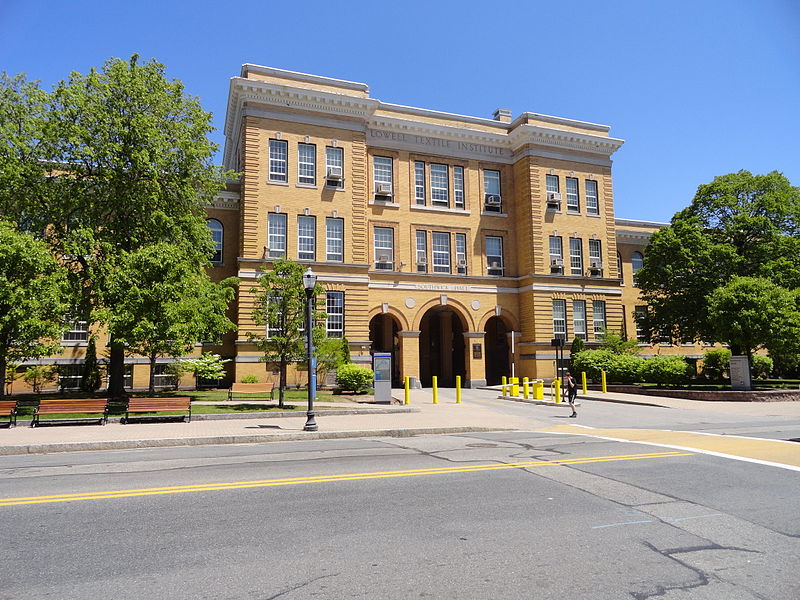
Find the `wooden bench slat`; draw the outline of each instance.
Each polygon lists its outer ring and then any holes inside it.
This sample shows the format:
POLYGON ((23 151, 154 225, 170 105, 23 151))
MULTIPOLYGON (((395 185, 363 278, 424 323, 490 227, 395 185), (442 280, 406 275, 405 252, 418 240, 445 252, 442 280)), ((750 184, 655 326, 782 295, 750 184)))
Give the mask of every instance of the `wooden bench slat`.
POLYGON ((9 417, 9 428, 16 425, 17 401, 15 400, 0 400, 0 417, 9 417))
POLYGON ((269 395, 270 400, 272 400, 274 392, 274 383, 233 383, 228 392, 228 400, 232 400, 235 393, 236 394, 254 394, 269 395))
MULTIPOLYGON (((125 418, 121 421, 125 423, 129 422, 130 413, 158 412, 171 411, 188 411, 188 422, 191 422, 191 398, 187 397, 146 398, 134 398, 128 398, 125 418)), ((175 415, 166 415, 170 417, 175 415)))
MULTIPOLYGON (((40 423, 40 415, 53 415, 75 413, 101 413, 99 420, 101 424, 106 424, 108 415, 108 399, 96 399, 41 399, 35 410, 31 424, 32 428, 40 423)), ((94 420, 94 417, 78 417, 74 420, 94 420)))

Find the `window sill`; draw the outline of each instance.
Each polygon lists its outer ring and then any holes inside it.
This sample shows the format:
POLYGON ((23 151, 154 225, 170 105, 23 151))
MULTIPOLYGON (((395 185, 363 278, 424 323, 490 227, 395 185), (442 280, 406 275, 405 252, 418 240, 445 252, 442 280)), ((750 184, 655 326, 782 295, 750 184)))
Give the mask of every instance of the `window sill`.
POLYGON ((88 341, 63 341, 63 339, 60 343, 61 346, 66 347, 81 347, 88 346, 88 341))
POLYGON ((471 213, 469 210, 445 207, 435 206, 411 205, 410 210, 414 211, 446 213, 449 214, 470 215, 471 213))
POLYGON ((368 202, 368 206, 384 207, 393 208, 400 208, 400 204, 393 202, 377 201, 373 200, 368 202))
POLYGON ((318 186, 315 184, 310 184, 298 183, 294 186, 298 188, 311 189, 318 189, 318 186))
POLYGON ((326 184, 323 189, 340 192, 346 191, 344 187, 333 186, 326 184))
POLYGON ((288 187, 290 183, 287 182, 275 181, 267 180, 266 184, 271 185, 283 186, 288 187))
POLYGON ((586 216, 594 218, 601 218, 601 215, 599 214, 589 213, 588 212, 586 216))
POLYGON ((579 216, 582 214, 580 211, 572 210, 568 209, 566 212, 566 214, 570 215, 579 216))
POLYGON ((488 216, 505 218, 509 217, 507 213, 503 213, 491 212, 481 211, 480 215, 483 216, 488 216))
POLYGON ((548 208, 550 207, 546 208, 546 213, 559 214, 563 213, 562 212, 560 209, 548 208))

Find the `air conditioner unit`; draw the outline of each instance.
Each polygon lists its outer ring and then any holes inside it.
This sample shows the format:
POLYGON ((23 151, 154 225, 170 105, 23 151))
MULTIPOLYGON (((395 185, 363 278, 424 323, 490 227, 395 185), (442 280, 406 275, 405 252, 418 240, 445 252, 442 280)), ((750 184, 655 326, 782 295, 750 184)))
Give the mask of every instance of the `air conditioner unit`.
POLYGON ((552 258, 551 261, 551 267, 560 268, 564 267, 564 262, 563 258, 552 258))
POLYGON ((327 174, 326 178, 329 180, 333 180, 340 181, 343 177, 343 168, 339 166, 328 166, 327 169, 327 174))
POLYGON ((485 206, 502 206, 502 199, 500 195, 494 194, 485 194, 485 206))
POLYGON ((597 271, 602 270, 603 266, 602 262, 598 260, 590 260, 590 262, 589 269, 597 271))
POLYGON ((489 264, 489 268, 492 269, 500 269, 500 263, 496 262, 493 262, 489 264))
POLYGON ((422 266, 427 265, 427 257, 425 256, 419 256, 417 259, 417 265, 418 265, 422 266))
POLYGON ((547 192, 546 199, 547 197, 547 207, 550 208, 559 209, 561 203, 562 197, 561 193, 557 192, 547 192))
POLYGON ((385 264, 389 263, 389 256, 387 255, 379 255, 377 261, 378 263, 385 264))
POLYGON ((467 264, 467 263, 466 259, 458 259, 457 264, 458 267, 461 268, 466 268, 467 264))
POLYGON ((384 182, 375 182, 375 194, 383 196, 392 196, 392 184, 384 182))

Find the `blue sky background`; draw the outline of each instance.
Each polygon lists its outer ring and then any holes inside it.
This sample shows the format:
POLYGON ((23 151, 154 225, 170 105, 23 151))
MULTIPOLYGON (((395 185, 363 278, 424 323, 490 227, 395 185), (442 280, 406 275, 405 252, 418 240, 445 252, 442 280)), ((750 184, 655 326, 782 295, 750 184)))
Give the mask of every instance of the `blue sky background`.
MULTIPOLYGON (((611 125, 611 134, 627 141, 614 156, 615 211, 619 218, 665 221, 689 203, 698 185, 722 174, 745 168, 757 174, 779 169, 797 186, 800 179, 800 0, 591 1, 393 2, 338 1, 188 1, 0 0, 0 69, 41 80, 47 89, 74 70, 85 72, 110 57, 128 58, 133 52, 161 61, 213 115, 218 131, 223 127, 229 78, 239 74, 241 64, 247 62, 368 83, 373 97, 384 101, 489 118, 496 107, 547 114, 611 125)), ((221 130, 213 138, 222 145, 221 130)))

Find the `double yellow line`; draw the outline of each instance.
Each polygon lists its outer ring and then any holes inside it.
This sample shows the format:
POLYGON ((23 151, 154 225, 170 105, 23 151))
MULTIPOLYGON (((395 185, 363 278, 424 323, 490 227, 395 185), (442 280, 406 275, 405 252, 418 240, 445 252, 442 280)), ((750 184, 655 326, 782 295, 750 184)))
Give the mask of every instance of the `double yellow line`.
POLYGON ((68 494, 0 499, 0 506, 80 501, 193 492, 204 492, 252 488, 361 480, 432 475, 439 475, 485 471, 580 464, 616 461, 663 458, 692 455, 691 453, 673 451, 666 452, 579 458, 548 461, 532 461, 498 464, 468 465, 436 468, 330 475, 234 482, 191 485, 68 494))

